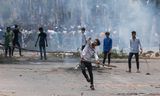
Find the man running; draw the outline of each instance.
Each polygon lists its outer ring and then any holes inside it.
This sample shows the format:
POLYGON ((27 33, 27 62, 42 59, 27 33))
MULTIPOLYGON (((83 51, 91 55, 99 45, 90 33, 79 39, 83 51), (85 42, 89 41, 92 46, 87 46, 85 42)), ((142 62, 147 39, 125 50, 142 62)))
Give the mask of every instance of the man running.
POLYGON ((96 46, 99 46, 100 45, 100 41, 97 39, 92 43, 87 43, 90 45, 85 46, 84 50, 82 51, 81 58, 81 69, 83 74, 87 81, 88 83, 89 81, 91 85, 90 86, 91 90, 92 90, 96 89, 94 87, 93 75, 92 71, 92 67, 91 60, 92 56, 94 56, 96 60, 96 63, 99 64, 98 58, 99 59, 97 54, 96 53, 96 49, 95 51, 96 46), (85 67, 86 68, 87 68, 89 74, 89 78, 88 75, 86 73, 85 67))

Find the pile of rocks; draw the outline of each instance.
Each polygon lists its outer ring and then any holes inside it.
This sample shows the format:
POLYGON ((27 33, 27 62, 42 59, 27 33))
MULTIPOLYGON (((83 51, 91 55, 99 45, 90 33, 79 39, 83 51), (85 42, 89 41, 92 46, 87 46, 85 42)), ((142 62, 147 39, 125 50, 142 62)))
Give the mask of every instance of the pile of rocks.
POLYGON ((148 51, 143 53, 142 52, 142 57, 155 58, 160 58, 160 52, 148 51))

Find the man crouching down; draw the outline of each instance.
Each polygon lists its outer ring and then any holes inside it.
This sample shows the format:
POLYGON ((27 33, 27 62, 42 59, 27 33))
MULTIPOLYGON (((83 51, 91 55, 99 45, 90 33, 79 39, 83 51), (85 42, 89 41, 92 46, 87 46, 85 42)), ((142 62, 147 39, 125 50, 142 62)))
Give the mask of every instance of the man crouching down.
POLYGON ((95 49, 95 47, 100 45, 100 41, 98 39, 94 39, 96 40, 92 43, 89 43, 87 44, 82 52, 81 57, 81 69, 83 74, 87 81, 88 82, 92 85, 90 86, 91 90, 92 90, 96 89, 94 87, 93 78, 92 67, 91 60, 92 56, 94 56, 96 60, 96 64, 99 64, 99 60, 97 59, 99 59, 95 49), (86 72, 85 68, 87 68, 90 78, 88 76, 86 73, 86 72))

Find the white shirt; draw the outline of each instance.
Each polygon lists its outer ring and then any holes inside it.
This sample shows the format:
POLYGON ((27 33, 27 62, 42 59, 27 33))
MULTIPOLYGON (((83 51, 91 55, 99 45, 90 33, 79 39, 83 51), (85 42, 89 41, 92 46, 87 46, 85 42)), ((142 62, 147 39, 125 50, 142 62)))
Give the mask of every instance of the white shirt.
POLYGON ((93 55, 95 58, 95 60, 98 60, 99 58, 97 54, 95 49, 90 46, 92 45, 89 45, 85 46, 85 47, 83 51, 82 50, 81 58, 82 58, 87 61, 91 61, 93 55))
POLYGON ((139 48, 142 48, 140 40, 136 38, 137 39, 132 40, 134 39, 130 39, 130 52, 133 53, 139 53, 139 48))

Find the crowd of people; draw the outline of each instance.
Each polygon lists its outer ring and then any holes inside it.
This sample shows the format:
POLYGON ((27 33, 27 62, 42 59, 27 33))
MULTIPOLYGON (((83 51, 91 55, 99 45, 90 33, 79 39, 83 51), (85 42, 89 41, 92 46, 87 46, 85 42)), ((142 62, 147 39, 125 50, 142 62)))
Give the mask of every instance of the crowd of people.
MULTIPOLYGON (((20 32, 19 26, 17 25, 15 25, 14 28, 8 27, 6 29, 4 36, 4 41, 5 53, 5 57, 7 57, 11 58, 14 54, 14 50, 15 48, 19 49, 19 55, 22 56, 23 56, 21 52, 21 48, 22 49, 19 41, 20 41, 19 35, 23 33, 20 32)), ((39 32, 38 36, 35 46, 36 48, 38 41, 39 43, 40 54, 40 58, 41 60, 45 59, 45 60, 47 59, 46 52, 46 48, 48 45, 47 39, 47 35, 44 31, 42 27, 40 27, 39 30, 40 34, 39 32)))
MULTIPOLYGON (((110 66, 111 66, 110 63, 111 63, 112 47, 113 44, 112 39, 110 36, 110 32, 105 32, 105 37, 102 43, 101 43, 99 39, 97 38, 94 40, 90 37, 87 38, 85 34, 86 30, 84 27, 82 29, 81 27, 82 36, 82 40, 81 53, 80 57, 81 57, 80 67, 82 71, 82 73, 86 79, 91 85, 90 87, 93 91, 95 89, 94 87, 94 83, 92 69, 92 59, 93 55, 95 57, 95 61, 94 63, 98 64, 98 67, 101 64, 99 60, 99 58, 96 49, 97 46, 100 46, 100 44, 103 44, 103 60, 102 64, 104 68, 105 65, 110 66), (106 60, 107 57, 108 61, 108 64, 105 64, 106 60), (89 75, 89 77, 86 72, 86 68, 87 68, 89 75)), ((6 30, 4 37, 5 39, 4 45, 5 49, 5 57, 8 57, 9 54, 10 59, 14 54, 14 49, 17 48, 19 49, 19 55, 22 56, 21 50, 21 46, 19 42, 19 34, 21 34, 18 25, 15 25, 14 29, 10 28, 12 27, 7 27, 6 30)), ((131 67, 131 60, 133 56, 134 54, 135 56, 137 68, 137 73, 140 73, 139 58, 139 52, 143 52, 140 40, 136 37, 136 31, 132 31, 131 33, 132 37, 130 40, 130 50, 128 58, 128 71, 126 71, 130 73, 132 72, 131 67)), ((35 44, 35 47, 37 47, 37 43, 39 43, 40 57, 41 60, 47 60, 46 51, 46 47, 48 47, 47 36, 47 35, 44 31, 43 27, 39 27, 39 32, 37 40, 35 44)))
MULTIPOLYGON (((94 87, 94 83, 92 69, 92 63, 91 65, 92 61, 91 59, 94 55, 96 61, 95 63, 99 65, 100 63, 97 53, 96 48, 96 46, 99 46, 101 44, 99 39, 94 39, 96 40, 91 41, 91 38, 87 39, 85 35, 85 28, 81 28, 82 34, 82 45, 81 49, 82 47, 81 58, 81 62, 80 66, 82 71, 82 73, 86 79, 91 85, 90 86, 91 90, 92 90, 96 89, 94 87), (86 73, 85 67, 86 68, 87 68, 89 75, 89 77, 86 73)), ((129 70, 125 71, 131 73, 132 72, 131 69, 131 60, 133 56, 134 55, 135 55, 137 68, 137 73, 140 73, 139 66, 139 52, 143 52, 140 40, 136 37, 136 31, 132 31, 131 33, 132 37, 130 40, 130 50, 128 58, 128 69, 129 70)), ((105 32, 106 37, 104 39, 102 45, 103 43, 103 60, 102 64, 103 66, 107 64, 105 64, 106 58, 108 58, 108 66, 112 66, 110 64, 111 60, 112 46, 112 38, 110 38, 110 32, 105 32)))
POLYGON ((5 56, 6 58, 9 53, 9 57, 12 57, 14 54, 14 49, 17 47, 19 50, 19 55, 22 56, 21 51, 21 46, 19 42, 19 34, 21 34, 20 29, 19 31, 18 25, 15 25, 15 27, 13 30, 11 27, 7 27, 6 30, 5 35, 4 33, 5 42, 4 40, 5 44, 4 42, 5 52, 5 56))

